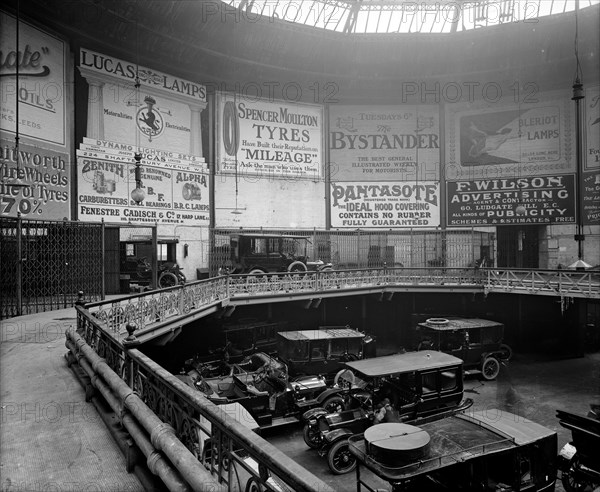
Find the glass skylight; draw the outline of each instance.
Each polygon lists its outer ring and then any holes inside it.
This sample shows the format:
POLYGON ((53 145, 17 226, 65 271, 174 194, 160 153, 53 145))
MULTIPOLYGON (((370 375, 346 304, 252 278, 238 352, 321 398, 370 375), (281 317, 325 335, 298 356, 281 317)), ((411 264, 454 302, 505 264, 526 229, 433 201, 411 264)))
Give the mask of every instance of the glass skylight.
MULTIPOLYGON (((462 31, 503 24, 519 22, 535 23, 539 17, 559 14, 576 10, 576 0, 481 0, 477 1, 461 0, 253 0, 220 0, 229 6, 238 9, 242 14, 254 17, 258 15, 338 32, 362 34, 383 33, 445 33, 462 31)), ((580 9, 599 4, 600 0, 579 0, 580 9)))

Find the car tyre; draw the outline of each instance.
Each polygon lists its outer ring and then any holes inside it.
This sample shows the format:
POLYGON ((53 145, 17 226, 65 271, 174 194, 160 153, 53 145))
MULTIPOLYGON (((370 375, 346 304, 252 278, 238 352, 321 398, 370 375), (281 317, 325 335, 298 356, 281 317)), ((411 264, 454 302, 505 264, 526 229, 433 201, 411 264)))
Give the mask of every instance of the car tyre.
POLYGON ((356 458, 350 453, 349 446, 347 439, 343 439, 333 444, 329 451, 327 456, 329 468, 334 474, 339 475, 353 471, 357 465, 356 458))
POLYGON ((163 288, 167 288, 172 287, 179 284, 177 277, 174 273, 170 272, 166 272, 162 273, 158 281, 159 287, 165 289, 163 288))
POLYGON ((322 404, 323 408, 329 413, 334 413, 345 410, 345 403, 344 398, 338 395, 334 395, 325 399, 322 404))
POLYGON ((482 374, 485 380, 494 380, 498 376, 500 369, 500 364, 498 360, 494 357, 490 356, 490 357, 485 358, 482 364, 482 374))
POLYGON ((505 344, 501 344, 500 347, 500 357, 502 361, 509 361, 512 357, 513 353, 512 349, 509 345, 505 344))
POLYGON ((307 271, 307 267, 303 262, 299 261, 294 261, 287 268, 288 272, 292 273, 301 272, 305 272, 307 271))
POLYGON ((586 489, 587 485, 585 481, 582 482, 577 480, 578 471, 580 467, 579 458, 575 453, 563 470, 562 473, 561 481, 563 485, 566 492, 581 492, 586 489))
POLYGON ((320 431, 318 426, 313 426, 308 423, 304 425, 303 432, 303 436, 304 440, 308 447, 312 449, 316 449, 320 446, 321 440, 320 435, 320 431))
POLYGON ((345 383, 351 388, 355 383, 356 378, 353 372, 349 369, 343 369, 337 372, 333 380, 334 386, 340 387, 340 379, 342 380, 342 384, 345 383))

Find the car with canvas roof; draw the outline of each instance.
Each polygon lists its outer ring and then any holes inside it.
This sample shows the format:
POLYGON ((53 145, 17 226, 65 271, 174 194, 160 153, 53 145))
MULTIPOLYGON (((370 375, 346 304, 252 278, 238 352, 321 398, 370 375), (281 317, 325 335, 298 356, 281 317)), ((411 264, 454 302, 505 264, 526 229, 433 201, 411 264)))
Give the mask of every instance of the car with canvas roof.
POLYGON ((463 365, 461 360, 451 355, 434 351, 419 351, 346 362, 345 367, 333 379, 344 402, 339 411, 331 412, 324 408, 313 408, 303 414, 304 427, 303 432, 304 440, 310 448, 318 450, 320 456, 326 457, 331 471, 336 474, 347 473, 356 467, 356 459, 349 453, 348 438, 380 422, 392 421, 409 422, 423 417, 438 418, 471 405, 471 400, 463 400, 463 365))
POLYGON ((467 375, 475 373, 480 374, 485 380, 494 380, 498 375, 502 364, 506 364, 512 356, 512 348, 503 342, 504 334, 504 325, 496 321, 477 318, 447 317, 431 317, 417 324, 417 350, 438 350, 456 356, 464 361, 465 372, 467 375))

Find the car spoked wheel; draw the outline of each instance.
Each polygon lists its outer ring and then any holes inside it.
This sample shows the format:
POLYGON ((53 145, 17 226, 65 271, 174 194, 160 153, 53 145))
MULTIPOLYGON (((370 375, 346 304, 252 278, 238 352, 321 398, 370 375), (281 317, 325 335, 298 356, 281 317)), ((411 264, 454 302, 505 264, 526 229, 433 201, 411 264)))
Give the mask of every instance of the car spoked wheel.
POLYGON ((329 413, 336 413, 345 410, 345 403, 344 398, 338 395, 335 395, 325 399, 322 404, 323 408, 329 413))
POLYGON ((178 281, 177 277, 174 273, 170 272, 164 272, 160 277, 158 283, 160 288, 167 288, 172 287, 176 285, 178 285, 178 281))
POLYGON ((567 492, 583 492, 588 485, 586 481, 582 481, 578 479, 580 465, 579 461, 579 457, 575 454, 568 463, 568 465, 562 472, 562 476, 561 481, 566 491, 567 492))
POLYGON ((300 261, 295 261, 289 265, 287 270, 291 273, 306 272, 307 268, 305 264, 300 261))
POLYGON ((305 424, 303 431, 303 436, 304 440, 308 447, 312 449, 316 449, 320 446, 321 442, 321 436, 320 431, 317 425, 313 426, 309 424, 305 424))
POLYGON ((487 380, 491 380, 495 379, 498 375, 500 370, 500 364, 498 360, 494 357, 487 357, 482 364, 482 373, 483 377, 487 380))
POLYGON ((356 468, 356 458, 351 454, 347 440, 343 440, 335 443, 328 452, 328 465, 333 473, 338 475, 348 473, 356 468))

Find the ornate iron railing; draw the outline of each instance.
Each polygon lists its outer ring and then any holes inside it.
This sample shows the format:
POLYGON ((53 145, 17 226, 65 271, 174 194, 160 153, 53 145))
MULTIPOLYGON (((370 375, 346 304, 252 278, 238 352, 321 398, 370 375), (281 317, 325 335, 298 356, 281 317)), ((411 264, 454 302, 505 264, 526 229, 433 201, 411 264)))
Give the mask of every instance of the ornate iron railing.
POLYGON ((330 492, 329 487, 275 447, 259 438, 243 424, 255 421, 242 406, 218 406, 209 401, 199 392, 189 387, 134 348, 127 353, 131 360, 133 389, 162 421, 171 425, 180 441, 230 490, 307 491, 330 492), (249 483, 254 484, 255 488, 250 488, 249 483))
POLYGON ((541 270, 513 269, 508 270, 486 269, 484 289, 486 293, 493 292, 499 292, 519 294, 550 295, 564 297, 597 298, 600 296, 600 272, 596 271, 541 270))
MULTIPOLYGON (((136 338, 127 332, 127 324, 136 327, 135 335, 158 329, 175 321, 185 322, 185 317, 208 309, 258 297, 261 303, 278 296, 293 298, 301 296, 324 297, 346 291, 349 295, 370 292, 392 292, 399 290, 452 288, 459 286, 476 291, 547 295, 598 298, 600 293, 600 272, 504 270, 466 268, 389 268, 385 268, 284 274, 232 275, 213 278, 159 291, 154 291, 114 300, 77 306, 78 332, 115 373, 129 385, 158 417, 173 428, 177 438, 223 483, 230 489, 242 474, 246 483, 267 490, 328 490, 327 486, 264 441, 260 441, 228 416, 199 394, 135 349, 126 350, 126 345, 136 338)), ((235 418, 245 420, 241 414, 235 418)))
POLYGON ((267 302, 269 298, 306 295, 323 297, 345 291, 350 295, 376 291, 386 292, 415 289, 452 289, 461 288, 476 292, 490 293, 494 292, 541 295, 552 295, 564 298, 569 297, 598 298, 600 294, 600 272, 581 272, 561 270, 540 271, 434 267, 436 268, 385 268, 314 272, 302 272, 291 274, 276 273, 247 275, 232 275, 217 277, 167 289, 147 292, 118 299, 86 304, 86 308, 117 340, 121 340, 128 335, 127 324, 134 326, 137 335, 153 330, 215 306, 221 306, 251 299, 267 302))
POLYGON ((170 425, 181 442, 215 476, 230 490, 244 490, 248 482, 259 485, 264 491, 331 491, 326 485, 270 444, 261 440, 241 424, 254 420, 240 404, 234 408, 216 406, 204 398, 200 393, 189 387, 136 349, 127 350, 105 323, 88 313, 85 308, 77 306, 78 332, 85 341, 121 379, 125 381, 162 422, 170 425))

